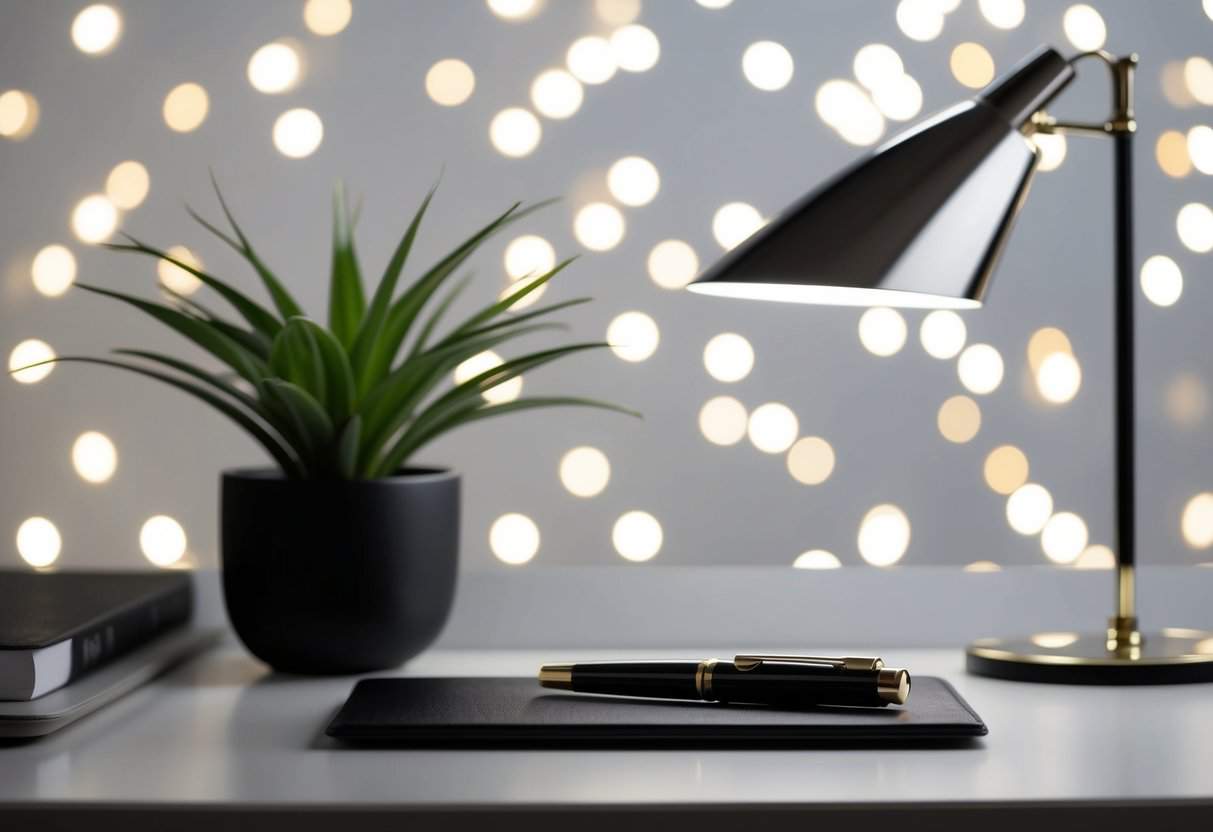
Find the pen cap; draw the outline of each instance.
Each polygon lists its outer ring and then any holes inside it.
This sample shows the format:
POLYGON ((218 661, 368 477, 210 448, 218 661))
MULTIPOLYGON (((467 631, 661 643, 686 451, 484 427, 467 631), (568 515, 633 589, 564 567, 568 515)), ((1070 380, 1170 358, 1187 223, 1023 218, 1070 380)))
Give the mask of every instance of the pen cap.
POLYGON ((910 676, 906 669, 882 668, 877 673, 877 694, 888 703, 900 705, 907 701, 909 695, 911 683, 910 676))

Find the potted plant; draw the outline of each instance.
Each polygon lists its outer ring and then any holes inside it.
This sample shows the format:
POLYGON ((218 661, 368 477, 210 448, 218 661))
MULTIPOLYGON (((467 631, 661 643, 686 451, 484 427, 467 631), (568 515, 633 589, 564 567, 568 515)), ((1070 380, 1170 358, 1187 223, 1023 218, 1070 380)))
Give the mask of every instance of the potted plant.
POLYGON ((280 671, 317 674, 361 672, 397 666, 429 645, 444 626, 454 596, 459 538, 459 475, 451 470, 413 466, 415 452, 448 431, 486 418, 535 408, 576 405, 630 412, 599 401, 570 397, 531 397, 490 404, 481 394, 520 375, 567 356, 606 345, 600 342, 572 343, 521 354, 460 383, 445 383, 459 363, 506 342, 560 327, 540 319, 590 299, 578 298, 522 312, 510 312, 518 301, 556 277, 572 260, 515 285, 505 295, 454 326, 444 326, 444 317, 469 280, 451 278, 486 239, 546 204, 511 206, 398 292, 407 259, 434 192, 423 199, 368 300, 353 239, 353 218, 340 187, 335 198, 328 326, 311 320, 250 244, 215 185, 230 234, 190 210, 191 217, 248 261, 273 303, 264 306, 225 281, 130 236, 108 248, 156 257, 187 271, 226 302, 239 317, 226 317, 170 289, 162 303, 87 284, 79 288, 128 304, 179 333, 224 366, 220 372, 149 350, 119 349, 114 359, 69 355, 55 360, 85 362, 133 371, 182 390, 231 419, 263 447, 277 466, 226 471, 221 483, 221 546, 224 596, 234 630, 253 654, 280 671))

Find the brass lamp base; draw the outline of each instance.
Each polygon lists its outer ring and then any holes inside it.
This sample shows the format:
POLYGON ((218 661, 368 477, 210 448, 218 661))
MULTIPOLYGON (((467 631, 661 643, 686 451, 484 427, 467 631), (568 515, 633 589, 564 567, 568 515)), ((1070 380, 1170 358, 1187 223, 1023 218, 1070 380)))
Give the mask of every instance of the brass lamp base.
POLYGON ((1015 681, 1072 684, 1131 685, 1213 682, 1213 632, 1165 627, 1160 633, 1130 634, 1131 638, 1118 639, 1115 628, 1101 635, 1066 632, 1041 633, 1022 639, 981 638, 966 649, 966 669, 976 675, 1015 681))

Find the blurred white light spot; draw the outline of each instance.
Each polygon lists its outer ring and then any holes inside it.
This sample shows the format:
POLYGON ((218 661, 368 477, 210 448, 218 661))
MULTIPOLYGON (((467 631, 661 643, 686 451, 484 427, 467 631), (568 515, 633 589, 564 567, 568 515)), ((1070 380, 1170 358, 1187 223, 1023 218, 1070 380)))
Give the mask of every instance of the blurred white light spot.
MULTIPOLYGON (((921 88, 915 79, 906 73, 896 79, 878 87, 872 93, 872 100, 882 115, 896 121, 906 121, 916 116, 921 111, 923 96, 921 88)), ((856 128, 856 135, 869 128, 865 127, 856 128)), ((870 142, 862 141, 852 143, 865 144, 870 142)), ((866 124, 861 121, 856 124, 866 124)))
POLYGON ((1057 352, 1045 358, 1036 374, 1036 384, 1039 392, 1046 401, 1058 404, 1067 403, 1072 400, 1080 388, 1082 375, 1080 365, 1072 354, 1067 352, 1057 352))
POLYGON ((97 55, 103 54, 111 50, 119 39, 122 29, 122 20, 116 10, 106 4, 96 4, 87 7, 77 14, 71 26, 71 37, 73 42, 82 53, 97 55))
POLYGON ((491 120, 489 133, 492 144, 502 155, 513 158, 523 157, 531 153, 541 140, 542 130, 539 120, 529 111, 521 108, 513 107, 501 111, 491 120))
POLYGON ((247 70, 248 79, 253 87, 261 93, 276 94, 292 90, 299 81, 302 66, 299 55, 295 49, 284 43, 271 43, 261 47, 254 52, 248 63, 247 70))
POLYGON ((303 13, 305 24, 310 31, 319 36, 331 36, 339 33, 347 27, 352 15, 352 8, 350 0, 308 0, 304 7, 303 13))
MULTIPOLYGON (((456 366, 453 375, 455 384, 462 384, 503 364, 501 357, 491 350, 486 350, 467 359, 456 366)), ((519 374, 510 379, 481 390, 481 395, 489 404, 499 404, 516 400, 521 393, 524 381, 519 374)), ((491 383, 494 377, 490 376, 480 384, 491 383)))
POLYGON ((788 470, 792 477, 802 484, 817 485, 828 479, 835 466, 835 453, 829 442, 819 436, 801 438, 794 443, 788 452, 786 461, 788 470))
POLYGON ((1207 17, 1211 20, 1213 20, 1213 0, 1202 0, 1202 7, 1207 17))
POLYGON ((178 521, 166 515, 157 515, 148 519, 142 526, 139 537, 141 550, 148 561, 157 566, 166 567, 177 563, 185 555, 187 548, 187 538, 184 530, 178 521))
POLYGON ((16 345, 9 355, 8 367, 12 379, 20 383, 27 384, 37 383, 47 377, 54 369, 54 363, 41 364, 57 357, 54 351, 47 343, 37 339, 28 339, 16 345), (29 366, 40 363, 40 367, 29 366))
POLYGON ((880 112, 860 86, 850 81, 832 79, 822 84, 815 97, 815 109, 824 122, 835 129, 846 142, 862 146, 871 145, 880 138, 884 130, 884 119, 880 112))
POLYGON ((120 163, 112 169, 106 180, 106 195, 117 208, 124 210, 131 210, 141 204, 146 197, 150 186, 150 177, 145 167, 137 161, 129 160, 120 163))
POLYGON ((982 46, 974 42, 964 42, 954 47, 951 53, 949 64, 953 76, 964 86, 975 89, 979 89, 987 85, 994 77, 995 67, 992 55, 982 46))
MULTIPOLYGON (((503 259, 505 271, 511 280, 518 280, 532 275, 541 276, 551 271, 556 263, 556 254, 552 245, 545 238, 535 235, 523 235, 511 241, 505 250, 503 259)), ((530 300, 530 295, 524 300, 530 300)))
POLYGON ((621 25, 633 22, 639 16, 641 9, 640 0, 595 0, 594 8, 597 15, 603 22, 613 25, 621 25))
POLYGON ((793 411, 783 403, 770 402, 759 406, 750 414, 747 432, 752 444, 761 451, 772 454, 781 453, 789 449, 796 439, 799 432, 799 426, 797 418, 793 411))
POLYGON ((915 41, 924 42, 933 40, 941 34, 944 23, 944 15, 935 0, 901 0, 896 9, 896 22, 905 35, 915 41))
POLYGON ((118 224, 118 213, 112 202, 105 195, 95 194, 86 197, 79 202, 72 213, 71 224, 74 232, 81 241, 88 243, 99 243, 110 237, 118 224))
POLYGON ((112 441, 105 435, 99 432, 91 431, 82 434, 75 440, 71 452, 72 463, 78 475, 87 482, 97 484, 106 482, 112 478, 117 466, 117 451, 112 441))
POLYGON ((825 550, 816 549, 807 551, 799 555, 793 563, 793 567, 798 569, 819 570, 837 569, 841 567, 841 562, 835 555, 825 550))
POLYGON ((1046 649, 1062 649, 1071 645, 1078 641, 1079 637, 1078 633, 1068 632, 1043 632, 1032 635, 1029 640, 1037 646, 1046 649))
POLYGON ((1213 62, 1203 56, 1194 56, 1186 60, 1183 65, 1183 80, 1188 93, 1195 101, 1205 105, 1213 105, 1213 62))
POLYGON ((654 283, 664 289, 681 289, 692 281, 698 273, 699 261, 694 249, 685 241, 673 239, 660 242, 651 250, 647 260, 648 273, 654 283))
POLYGON ((1017 28, 1025 18, 1025 5, 1023 0, 978 0, 979 9, 984 18, 993 26, 999 29, 1007 30, 1017 28))
POLYGON ((1176 130, 1167 130, 1160 134, 1155 146, 1155 153, 1157 162, 1164 173, 1173 178, 1183 178, 1191 172, 1192 166, 1192 161, 1188 151, 1188 140, 1186 135, 1176 130))
POLYGON ((742 65, 743 74, 752 85, 761 90, 774 91, 784 88, 790 81, 794 72, 794 63, 791 55, 785 47, 775 41, 760 41, 752 44, 743 52, 742 65))
POLYGON ((641 362, 652 356, 658 347, 660 336, 659 329, 655 321, 645 313, 637 311, 629 311, 616 316, 608 326, 606 337, 612 351, 620 358, 629 362, 641 362))
POLYGON ((711 338, 705 347, 703 357, 706 370, 716 380, 727 383, 739 381, 749 374, 754 364, 754 351, 749 341, 741 335, 733 333, 722 333, 711 338))
POLYGON ((1039 533, 1045 526, 1053 512, 1053 500, 1051 495, 1043 486, 1033 483, 1028 483, 1019 487, 1009 496, 1006 507, 1007 520, 1012 529, 1024 535, 1033 535, 1039 533))
POLYGON ((1027 482, 1029 474, 1029 463, 1025 454, 1018 448, 1012 445, 1003 445, 991 451, 984 462, 983 471, 984 478, 988 486, 998 494, 1009 495, 1027 482))
POLYGON ((882 567, 891 565, 899 561, 907 550, 911 536, 911 527, 908 518, 900 508, 890 503, 876 506, 867 512, 861 523, 857 541, 861 557, 871 565, 882 567))
POLYGON ((587 36, 576 40, 570 47, 566 55, 566 66, 577 79, 586 84, 601 84, 613 77, 617 68, 610 44, 605 38, 597 36, 587 36))
POLYGON ((532 102, 537 110, 543 115, 553 119, 565 119, 575 114, 582 104, 584 95, 582 86, 578 79, 564 69, 550 69, 541 73, 532 84, 530 92, 532 102))
POLYGON ((77 271, 76 261, 71 251, 62 245, 54 244, 45 247, 36 254, 32 262, 31 271, 32 282, 38 292, 47 297, 56 297, 62 295, 74 282, 77 271))
POLYGON ((1198 253, 1205 253, 1213 250, 1213 211, 1207 205, 1195 202, 1184 205, 1178 213, 1176 225, 1179 238, 1184 245, 1191 250, 1198 253))
POLYGON ((1004 365, 1000 353, 993 347, 987 344, 975 344, 967 348, 962 352, 958 361, 958 376, 963 385, 971 392, 981 395, 994 391, 1000 385, 1004 372, 1004 365))
POLYGON ((502 19, 517 21, 529 18, 539 10, 541 4, 540 0, 486 0, 488 8, 496 15, 502 19))
POLYGON ((197 83, 187 82, 174 87, 167 95, 163 104, 163 117, 168 127, 176 132, 189 132, 198 128, 206 118, 209 110, 209 97, 205 89, 197 83))
POLYGON ((1196 495, 1187 502, 1183 510, 1181 522, 1181 532, 1186 543, 1193 548, 1207 548, 1213 544, 1213 493, 1204 492, 1196 495))
POLYGON ((1040 365, 1051 355, 1058 352, 1072 353, 1072 346, 1066 334, 1056 327, 1042 327, 1035 332, 1029 340, 1027 351, 1029 366, 1033 373, 1039 372, 1040 365))
POLYGON ((581 497, 592 497, 601 493, 608 484, 610 476, 610 467, 609 460, 603 452, 596 448, 588 446, 581 446, 568 451, 561 459, 559 470, 561 482, 571 494, 581 497))
POLYGON ((1086 524, 1079 515, 1069 512, 1059 512, 1050 518, 1041 532, 1041 546, 1047 558, 1056 563, 1067 564, 1074 562, 1087 546, 1089 534, 1086 524))
POLYGON ((712 223, 713 236, 722 247, 728 251, 746 239, 764 225, 763 217, 753 206, 743 202, 733 202, 724 205, 715 212, 712 223))
POLYGON ((1107 31, 1103 18, 1095 8, 1086 4, 1076 4, 1066 10, 1063 17, 1063 28, 1067 38, 1075 48, 1084 51, 1091 51, 1101 48, 1106 41, 1107 31))
POLYGON ((1094 544, 1088 546, 1073 563, 1075 569, 1109 570, 1114 568, 1116 564, 1114 552, 1107 546, 1102 544, 1094 544))
POLYGON ((26 563, 35 568, 44 568, 54 563, 60 554, 62 543, 59 531, 51 521, 43 517, 31 517, 22 522, 16 534, 16 544, 19 554, 26 563))
POLYGON ((604 251, 614 248, 623 238, 626 229, 624 217, 618 209, 608 203, 596 202, 585 205, 577 213, 574 220, 574 233, 579 242, 588 249, 595 251, 604 251))
MULTIPOLYGON (((171 290, 183 295, 191 295, 201 287, 202 283, 194 274, 166 259, 158 259, 157 264, 157 274, 162 285, 171 290)), ((195 256, 191 250, 184 246, 174 245, 164 252, 172 258, 202 272, 203 267, 200 259, 195 256)))
POLYGON ((540 534, 537 525, 528 517, 519 513, 507 513, 497 518, 491 526, 489 536, 490 547, 494 555, 505 564, 520 565, 529 562, 536 554, 540 545, 540 534))
POLYGON ((979 560, 967 564, 963 567, 963 571, 967 573, 995 573, 1001 571, 1001 566, 992 561, 986 560, 979 560))
POLYGON ((1181 296, 1183 288, 1183 276, 1177 264, 1171 258, 1161 255, 1155 255, 1148 258, 1143 264, 1140 274, 1141 285, 1143 292, 1152 303, 1164 307, 1173 305, 1181 296))
POLYGON ((714 444, 724 446, 734 445, 746 436, 748 422, 748 415, 745 407, 737 399, 727 396, 718 396, 706 402, 700 411, 698 419, 700 429, 705 438, 714 444))
POLYGON ((893 355, 900 351, 906 340, 907 334, 907 326, 901 314, 893 309, 885 307, 874 307, 867 310, 861 315, 858 325, 859 338, 864 347, 874 355, 885 357, 893 355))
POLYGON ((1169 416, 1174 423, 1182 427, 1191 428, 1202 423, 1210 411, 1210 394, 1200 377, 1190 372, 1181 372, 1174 377, 1166 387, 1166 408, 1169 416))
POLYGON ((947 399, 940 408, 937 415, 937 427, 943 437, 952 443, 962 444, 972 440, 980 430, 981 420, 981 411, 976 402, 967 396, 959 395, 947 399))
POLYGON ((893 48, 881 43, 873 43, 865 46, 858 50, 853 61, 854 74, 861 84, 870 90, 875 90, 893 83, 904 75, 904 66, 901 58, 893 48))
POLYGON ((1205 125, 1198 125, 1189 130, 1186 137, 1188 154, 1193 164, 1200 173, 1213 175, 1213 129, 1205 125))
POLYGON ((427 94, 434 102, 442 106, 451 107, 461 105, 469 99, 475 89, 475 74, 468 65, 460 59, 449 58, 437 61, 428 71, 425 78, 425 86, 427 94))
POLYGON ((646 205, 654 199, 660 189, 660 178, 657 168, 648 160, 642 157, 630 156, 619 159, 611 166, 607 175, 608 188, 613 196, 623 204, 634 207, 646 205))
MULTIPOLYGON (((697 4, 706 9, 716 10, 724 8, 731 4, 734 0, 696 0, 697 4)), ((1209 15, 1213 18, 1213 13, 1209 15)), ((1209 0, 1209 2, 1213 2, 1213 0, 1209 0)))
POLYGON ((276 119, 273 129, 273 141, 276 148, 285 156, 292 159, 304 158, 312 154, 319 146, 323 138, 323 124, 316 112, 303 108, 296 108, 285 112, 276 119))
POLYGON ((634 562, 644 562, 653 558, 660 550, 663 540, 663 532, 660 524, 654 516, 646 512, 633 510, 621 515, 613 526, 612 539, 615 549, 624 559, 634 562))
POLYGON ((938 359, 950 359, 958 355, 965 343, 967 335, 966 325, 960 315, 950 310, 935 310, 925 316, 920 327, 920 340, 925 351, 931 356, 938 359))
POLYGON ((0 136, 14 140, 22 140, 31 134, 37 125, 39 113, 38 101, 31 94, 18 90, 9 90, 0 95, 0 136))
POLYGON ((1031 141, 1039 151, 1038 169, 1042 171, 1052 171, 1059 167, 1065 159, 1067 151, 1067 141, 1065 136, 1061 134, 1036 133, 1032 136, 1031 141))
POLYGON ((615 64, 621 69, 631 72, 642 72, 651 68, 658 62, 660 54, 660 43, 655 34, 647 28, 638 24, 630 24, 617 29, 610 37, 610 47, 615 64))

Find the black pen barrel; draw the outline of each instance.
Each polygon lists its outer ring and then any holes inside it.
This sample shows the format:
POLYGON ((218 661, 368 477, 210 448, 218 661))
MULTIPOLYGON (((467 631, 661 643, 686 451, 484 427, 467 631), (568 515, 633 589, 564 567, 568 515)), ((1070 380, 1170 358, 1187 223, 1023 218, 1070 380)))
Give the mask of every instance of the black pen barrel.
POLYGON ((578 663, 572 666, 571 689, 578 692, 631 696, 700 700, 695 681, 698 663, 691 661, 648 661, 643 662, 624 662, 578 663))
POLYGON ((788 707, 802 707, 820 705, 886 706, 891 703, 880 695, 876 670, 860 670, 787 663, 763 663, 750 669, 741 669, 730 663, 721 662, 716 665, 711 680, 711 698, 722 703, 754 703, 788 707))

